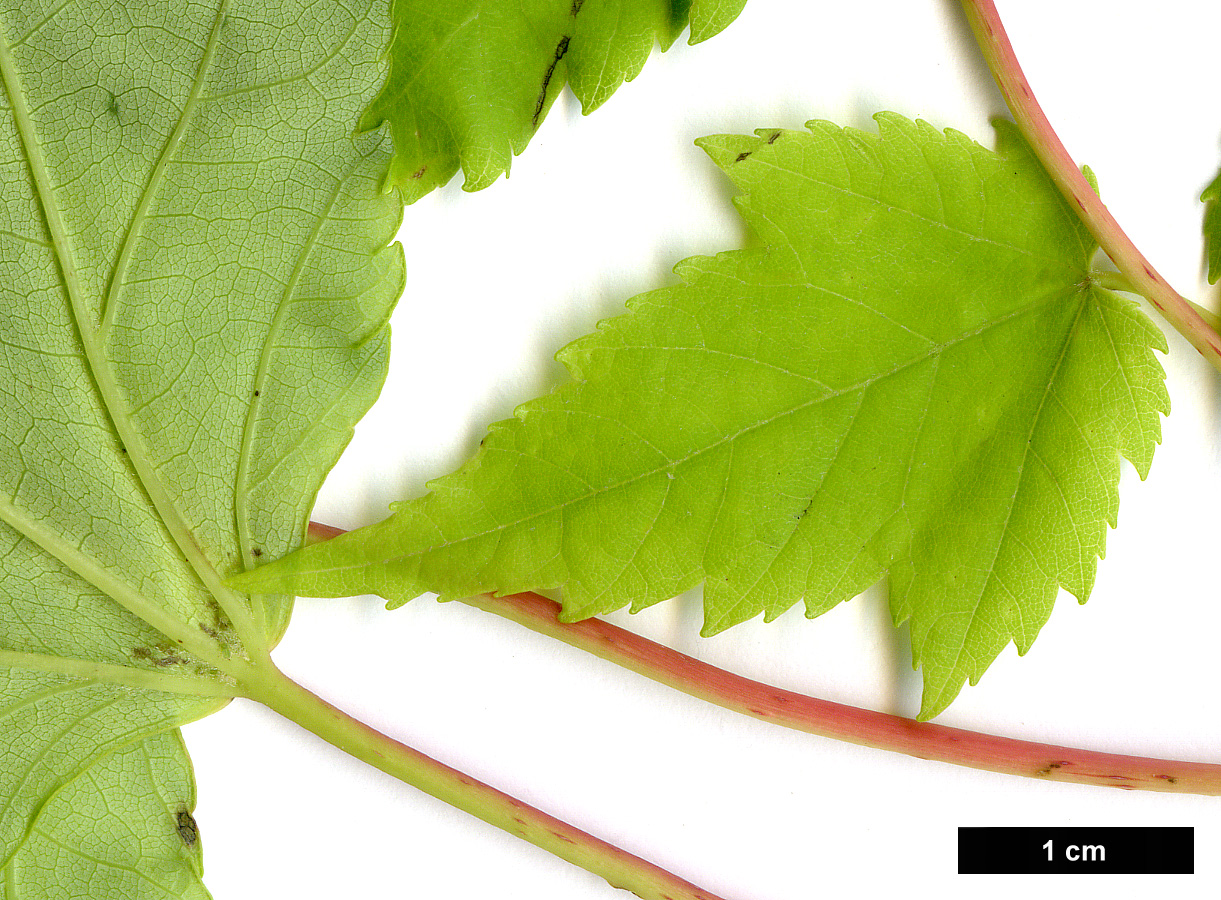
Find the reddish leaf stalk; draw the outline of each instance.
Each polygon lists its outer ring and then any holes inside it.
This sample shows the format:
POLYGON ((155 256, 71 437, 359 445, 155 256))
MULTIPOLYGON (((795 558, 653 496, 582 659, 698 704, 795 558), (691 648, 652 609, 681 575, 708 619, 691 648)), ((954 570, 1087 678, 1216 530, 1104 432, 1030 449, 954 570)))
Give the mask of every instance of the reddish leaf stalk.
POLYGON ((1037 101, 1020 65, 992 0, 960 0, 986 62, 994 77, 1018 126, 1049 175, 1103 250, 1130 282, 1134 290, 1146 298, 1214 367, 1221 372, 1221 335, 1210 326, 1190 302, 1176 292, 1148 261, 1122 229, 1069 155, 1037 101))
POLYGON ((264 705, 358 759, 422 791, 607 880, 614 887, 629 890, 644 900, 717 900, 721 898, 661 868, 539 810, 395 740, 338 709, 288 677, 269 661, 252 666, 240 679, 241 694, 264 705))
MULTIPOLYGON (((537 594, 525 593, 496 598, 485 594, 462 602, 511 620, 687 694, 735 712, 803 732, 925 759, 1001 773, 1056 781, 1145 790, 1221 796, 1221 765, 1130 756, 1019 740, 963 730, 827 701, 770 686, 727 672, 595 618, 568 625, 558 622, 559 605, 537 594)), ((339 528, 310 522, 310 539, 323 541, 344 532, 339 528)))

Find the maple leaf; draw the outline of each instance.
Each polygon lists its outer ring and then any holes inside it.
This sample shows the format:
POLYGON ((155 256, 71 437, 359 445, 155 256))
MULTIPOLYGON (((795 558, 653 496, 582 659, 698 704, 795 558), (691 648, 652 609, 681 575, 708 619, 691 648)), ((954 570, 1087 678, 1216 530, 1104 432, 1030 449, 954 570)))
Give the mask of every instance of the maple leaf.
POLYGON ((277 643, 288 621, 290 598, 269 594, 251 601, 222 586, 223 575, 299 544, 316 488, 382 385, 388 348, 387 318, 403 282, 401 250, 385 249, 401 217, 400 199, 378 192, 390 151, 384 134, 352 138, 352 124, 383 78, 378 58, 390 31, 378 0, 348 6, 223 0, 181 8, 91 0, 57 4, 20 0, 0 12, 0 345, 0 478, 0 895, 129 898, 140 873, 171 892, 201 896, 190 765, 174 729, 225 704, 235 693, 234 666, 277 643))
POLYGON ((588 114, 599 106, 624 82, 636 78, 657 41, 666 50, 690 21, 690 44, 708 39, 729 25, 745 5, 745 0, 537 0, 509 3, 469 0, 439 4, 433 0, 394 0, 391 11, 395 26, 389 52, 390 72, 386 83, 361 120, 365 129, 389 122, 396 149, 388 177, 413 197, 449 181, 460 167, 466 172, 466 190, 482 189, 509 170, 512 156, 522 152, 567 81, 588 114))
POLYGON ((420 498, 394 505, 391 518, 237 578, 248 589, 332 596, 374 592, 399 604, 429 589, 448 597, 562 587, 566 620, 658 602, 704 582, 705 635, 761 613, 773 619, 802 598, 813 617, 888 575, 894 620, 910 620, 914 660, 924 671, 923 717, 936 715, 1012 641, 1025 653, 1046 620, 1061 586, 1085 601, 1116 512, 1121 453, 1147 473, 1168 402, 1154 350, 1165 340, 1133 303, 1095 285, 1088 269, 1096 247, 1011 125, 999 123, 995 153, 951 131, 881 113, 877 136, 814 121, 809 131, 706 138, 702 146, 745 193, 736 202, 763 246, 680 263, 681 284, 636 297, 628 315, 608 321, 558 354, 576 382, 518 408, 515 419, 493 425, 476 457, 420 498))

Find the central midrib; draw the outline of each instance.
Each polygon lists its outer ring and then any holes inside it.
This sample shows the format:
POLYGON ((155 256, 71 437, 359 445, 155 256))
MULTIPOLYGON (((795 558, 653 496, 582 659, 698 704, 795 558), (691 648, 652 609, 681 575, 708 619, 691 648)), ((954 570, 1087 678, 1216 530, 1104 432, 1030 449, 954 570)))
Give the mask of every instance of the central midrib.
MULTIPOLYGON (((861 390, 866 390, 874 384, 908 369, 961 343, 1013 320, 1040 310, 1049 305, 1064 300, 1065 292, 1053 291, 1049 296, 933 347, 915 357, 906 360, 888 370, 779 412, 767 419, 755 423, 697 449, 679 459, 670 461, 649 471, 637 474, 616 483, 593 489, 581 495, 512 521, 449 541, 443 541, 414 552, 388 558, 381 561, 390 562, 412 558, 499 533, 609 492, 618 490, 681 465, 787 416, 793 415, 816 404, 824 402, 861 390)), ((365 560, 345 565, 326 566, 307 570, 311 574, 323 574, 361 568, 369 562, 365 560)))
MULTIPOLYGON (((231 602, 234 596, 223 584, 219 575, 196 542, 180 511, 158 476, 141 436, 134 429, 126 411, 122 393, 103 351, 97 332, 92 326, 75 258, 62 214, 55 197, 52 179, 38 141, 37 132, 25 97, 24 86, 6 39, 0 33, 0 81, 4 86, 38 200, 43 213, 72 314, 98 395, 115 432, 127 451, 125 455, 136 476, 178 550, 203 584, 213 595, 242 637, 246 638, 248 613, 241 605, 231 602)), ((196 86, 203 82, 211 65, 229 0, 220 0, 208 43, 203 52, 196 78, 196 86)), ((181 136, 177 129, 170 139, 181 136)))

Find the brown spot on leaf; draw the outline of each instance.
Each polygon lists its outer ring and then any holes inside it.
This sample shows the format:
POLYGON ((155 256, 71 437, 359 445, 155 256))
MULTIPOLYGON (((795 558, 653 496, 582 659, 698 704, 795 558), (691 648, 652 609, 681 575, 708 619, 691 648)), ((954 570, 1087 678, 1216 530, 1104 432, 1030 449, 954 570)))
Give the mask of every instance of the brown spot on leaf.
POLYGON ((740 162, 746 159, 751 155, 751 151, 747 151, 741 153, 736 157, 735 162, 740 162))
POLYGON ((769 145, 774 144, 779 137, 781 136, 782 132, 780 131, 776 131, 769 137, 766 143, 769 145))
POLYGON ((427 170, 427 165, 422 165, 419 169, 414 172, 411 176, 412 180, 417 180, 421 179, 427 170))
POLYGON ((197 823, 189 811, 182 807, 176 814, 176 830, 185 847, 189 850, 193 850, 198 842, 199 835, 197 823))

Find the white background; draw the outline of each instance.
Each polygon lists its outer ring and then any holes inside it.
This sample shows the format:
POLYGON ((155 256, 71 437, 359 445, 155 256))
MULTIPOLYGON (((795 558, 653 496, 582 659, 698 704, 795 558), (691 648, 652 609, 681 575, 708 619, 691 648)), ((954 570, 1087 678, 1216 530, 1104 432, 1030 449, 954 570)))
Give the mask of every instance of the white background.
MULTIPOLYGON (((276 660, 289 674, 392 735, 735 900, 841 897, 1110 896, 1216 897, 1221 889, 1221 802, 1211 798, 1126 792, 986 774, 800 735, 707 706, 482 612, 425 598, 389 613, 376 598, 302 601, 276 660), (955 875, 958 825, 1104 825, 1195 825, 1198 874, 1172 877, 972 877, 955 875)), ((992 142, 988 119, 1004 112, 956 4, 945 0, 750 0, 738 23, 700 47, 677 46, 587 119, 565 95, 507 179, 473 196, 452 185, 406 210, 407 290, 395 316, 390 382, 321 495, 315 517, 349 528, 381 519, 390 500, 414 494, 470 454, 488 424, 565 378, 551 353, 644 290, 668 283, 679 258, 737 247, 743 236, 726 181, 691 143, 702 134, 801 124, 815 117, 868 129, 872 112, 887 108, 992 142)), ((1125 463, 1120 519, 1088 606, 1065 595, 1026 659, 1010 649, 937 721, 1019 737, 1122 752, 1221 761, 1216 662, 1221 622, 1216 581, 1219 457, 1217 376, 1172 332, 1166 365, 1174 408, 1147 483, 1125 463)), ((620 896, 594 877, 356 763, 262 709, 240 702, 186 731, 201 785, 198 814, 211 888, 219 900, 266 898, 464 898, 598 900, 620 896)), ((1096 169, 1104 199, 1147 256, 1178 289, 1215 307, 1215 293, 1201 281, 1200 194, 1221 161, 1221 118, 1216 59, 1221 7, 1202 0, 1132 3, 1098 0, 1011 0, 1000 7, 1035 91, 1074 157, 1096 169)), ((918 709, 918 679, 878 590, 811 622, 796 609, 771 625, 751 621, 711 640, 698 639, 699 602, 688 597, 615 622, 737 672, 813 695, 910 715, 918 709)))

